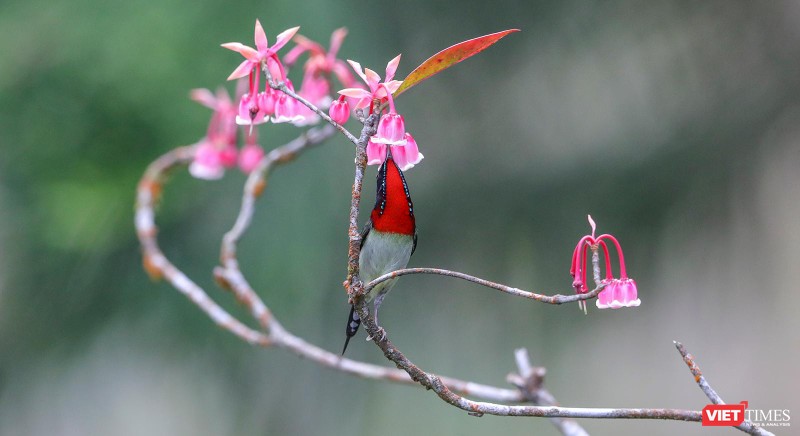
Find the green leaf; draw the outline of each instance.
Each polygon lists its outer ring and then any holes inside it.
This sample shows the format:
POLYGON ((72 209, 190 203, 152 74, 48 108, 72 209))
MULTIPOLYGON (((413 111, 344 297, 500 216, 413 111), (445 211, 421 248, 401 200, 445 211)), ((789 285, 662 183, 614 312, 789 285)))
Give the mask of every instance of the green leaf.
POLYGON ((440 72, 482 51, 495 43, 507 35, 514 32, 518 32, 520 29, 511 29, 482 36, 459 43, 445 49, 432 56, 420 65, 405 78, 402 84, 392 96, 396 97, 411 87, 440 72))

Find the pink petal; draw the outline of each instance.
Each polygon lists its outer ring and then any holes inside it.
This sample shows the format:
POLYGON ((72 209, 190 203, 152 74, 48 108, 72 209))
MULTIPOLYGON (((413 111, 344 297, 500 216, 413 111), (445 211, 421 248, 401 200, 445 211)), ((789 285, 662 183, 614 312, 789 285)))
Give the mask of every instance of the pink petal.
POLYGON ((239 168, 245 173, 249 173, 256 169, 264 155, 264 150, 259 146, 254 144, 250 144, 244 146, 239 155, 239 168))
POLYGON ((339 124, 345 124, 348 120, 350 116, 350 111, 348 102, 345 100, 335 100, 330 106, 329 111, 329 115, 333 121, 339 124))
POLYGON ((293 28, 288 29, 281 33, 276 37, 276 41, 274 45, 270 48, 270 52, 275 53, 287 43, 294 35, 298 31, 300 27, 298 26, 293 28))
POLYGON ((212 109, 216 109, 217 105, 217 99, 211 91, 207 89, 194 89, 190 91, 190 98, 207 107, 212 109))
POLYGON ((380 143, 390 145, 405 145, 407 142, 403 116, 396 113, 390 113, 382 115, 377 128, 377 133, 370 140, 376 143, 380 143))
POLYGON ((331 63, 335 58, 347 34, 347 29, 344 27, 337 29, 332 33, 328 55, 328 59, 331 63))
POLYGON ((357 102, 354 106, 355 110, 356 109, 364 108, 369 107, 372 101, 371 94, 370 97, 360 99, 357 102))
POLYGON ((398 165, 403 172, 413 167, 420 162, 424 157, 420 152, 419 154, 418 145, 410 133, 406 133, 406 146, 400 146, 392 147, 393 153, 394 154, 396 149, 400 149, 404 160, 402 165, 397 159, 398 165))
POLYGON ((400 61, 401 55, 398 55, 387 64, 385 82, 392 80, 398 67, 400 61))
POLYGON ((371 90, 375 90, 380 82, 380 76, 375 72, 369 68, 365 68, 364 71, 365 71, 366 81, 371 90))
POLYGON ((405 151, 405 146, 390 146, 391 155, 395 163, 397 164, 401 171, 405 171, 414 166, 408 164, 408 162, 405 151))
POLYGON ((220 151, 211 142, 202 142, 196 150, 194 159, 189 167, 189 171, 192 176, 196 178, 211 180, 221 178, 224 173, 224 168, 221 161, 220 151))
POLYGON ((368 165, 381 165, 385 161, 387 153, 387 146, 369 141, 366 148, 367 155, 368 165))
POLYGON ((334 64, 332 68, 333 73, 335 74, 342 85, 346 87, 353 87, 355 82, 352 74, 346 67, 343 62, 337 60, 334 64))
POLYGON ((366 83, 368 83, 365 75, 360 64, 357 62, 348 59, 347 61, 353 69, 358 76, 366 83))
POLYGON ((262 26, 258 19, 256 20, 254 37, 258 53, 265 53, 269 47, 267 38, 262 26))
POLYGON ((401 86, 403 82, 401 81, 394 80, 386 82, 384 84, 390 93, 394 94, 395 91, 401 86))
POLYGON ((230 50, 235 51, 243 55, 247 59, 254 62, 259 62, 260 58, 258 51, 248 46, 244 45, 240 43, 235 42, 233 43, 229 43, 221 44, 221 46, 230 50))
POLYGON ((299 43, 294 47, 284 56, 283 60, 286 64, 291 66, 296 62, 300 55, 309 50, 309 48, 299 43))
POLYGON ((222 111, 226 109, 232 109, 232 101, 226 89, 222 87, 218 87, 216 94, 216 103, 218 107, 218 110, 222 111))
POLYGON ((227 144, 220 152, 220 161, 224 167, 232 167, 236 165, 237 159, 238 151, 237 147, 233 144, 227 144))
POLYGON ((364 89, 356 88, 346 88, 338 91, 339 94, 354 98, 362 99, 367 98, 371 98, 372 94, 364 89))
POLYGON ((231 80, 241 78, 249 75, 254 67, 253 61, 245 60, 230 74, 227 80, 231 80))

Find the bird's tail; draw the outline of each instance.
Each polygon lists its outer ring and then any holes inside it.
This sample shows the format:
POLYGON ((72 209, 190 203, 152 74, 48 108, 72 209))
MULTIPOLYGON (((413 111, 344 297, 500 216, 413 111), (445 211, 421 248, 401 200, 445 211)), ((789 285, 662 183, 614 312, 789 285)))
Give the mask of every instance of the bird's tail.
POLYGON ((346 328, 346 340, 342 352, 343 356, 348 345, 349 341, 357 332, 361 323, 360 318, 353 305, 351 308, 346 328))

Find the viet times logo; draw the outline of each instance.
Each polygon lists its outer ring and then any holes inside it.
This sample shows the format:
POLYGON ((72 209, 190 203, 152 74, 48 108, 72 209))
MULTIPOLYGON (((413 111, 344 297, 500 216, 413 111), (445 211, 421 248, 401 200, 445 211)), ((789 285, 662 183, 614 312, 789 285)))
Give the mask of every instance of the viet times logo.
POLYGON ((787 409, 774 409, 770 410, 752 409, 748 409, 748 401, 743 401, 738 404, 712 405, 705 406, 702 410, 702 426, 737 426, 747 420, 760 427, 790 427, 790 411, 787 409))

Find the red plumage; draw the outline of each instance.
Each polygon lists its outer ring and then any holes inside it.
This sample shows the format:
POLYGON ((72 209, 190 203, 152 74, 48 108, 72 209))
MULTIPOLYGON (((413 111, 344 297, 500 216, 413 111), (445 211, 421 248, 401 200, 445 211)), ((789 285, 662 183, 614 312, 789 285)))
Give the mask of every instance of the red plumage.
POLYGON ((390 155, 379 170, 378 193, 375 206, 371 213, 372 228, 381 232, 396 233, 408 235, 415 235, 415 219, 413 213, 413 206, 405 179, 401 171, 390 155))

